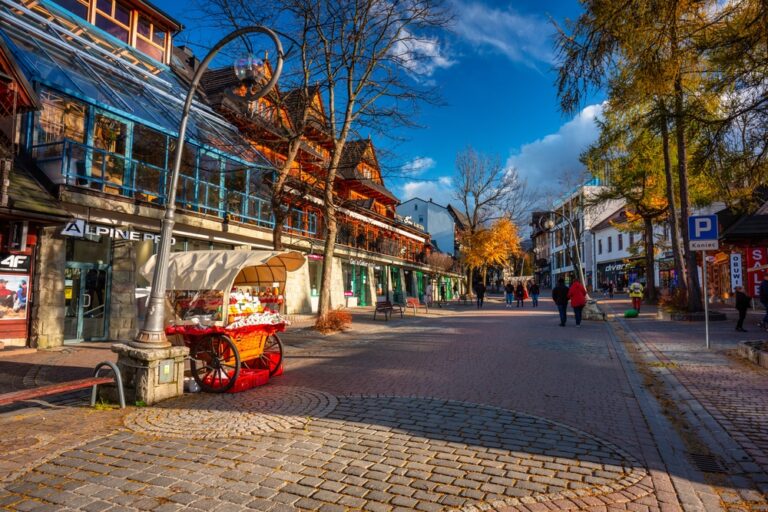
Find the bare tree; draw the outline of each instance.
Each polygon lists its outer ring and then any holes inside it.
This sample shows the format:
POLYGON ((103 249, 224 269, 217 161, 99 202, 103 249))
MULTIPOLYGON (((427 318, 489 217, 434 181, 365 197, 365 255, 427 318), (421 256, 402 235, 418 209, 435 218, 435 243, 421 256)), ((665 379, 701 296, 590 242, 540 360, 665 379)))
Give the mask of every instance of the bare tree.
MULTIPOLYGON (((454 198, 458 201, 460 211, 466 216, 468 228, 462 235, 462 244, 471 244, 479 230, 490 221, 502 217, 508 217, 505 207, 509 208, 521 190, 521 183, 516 171, 505 168, 498 157, 492 157, 479 153, 470 146, 456 156, 456 172, 454 176, 454 198)), ((467 277, 470 288, 473 281, 473 270, 470 266, 467 270, 467 277)))

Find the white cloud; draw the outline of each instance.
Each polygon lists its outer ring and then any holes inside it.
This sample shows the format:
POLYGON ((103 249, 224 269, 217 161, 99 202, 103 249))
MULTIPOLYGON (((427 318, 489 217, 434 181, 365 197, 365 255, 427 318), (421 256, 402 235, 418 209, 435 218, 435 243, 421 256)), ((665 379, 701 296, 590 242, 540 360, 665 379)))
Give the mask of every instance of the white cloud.
POLYGON ((449 58, 441 47, 441 43, 437 38, 423 37, 416 36, 406 30, 402 30, 402 37, 394 43, 390 52, 393 58, 410 73, 419 77, 427 78, 432 76, 437 69, 447 69, 456 63, 449 58))
POLYGON ((594 120, 601 118, 604 104, 589 105, 581 111, 575 118, 562 125, 557 132, 524 145, 515 153, 510 156, 506 162, 507 166, 516 168, 521 176, 528 180, 529 184, 544 188, 557 188, 562 179, 571 177, 584 171, 584 167, 579 161, 579 155, 599 137, 599 129, 594 120))
POLYGON ((502 9, 490 7, 479 3, 454 0, 453 5, 456 17, 454 31, 463 39, 481 49, 489 49, 501 53, 511 60, 533 67, 538 63, 553 64, 555 60, 552 37, 555 29, 547 20, 537 16, 529 16, 518 13, 510 8, 502 9))
POLYGON ((448 203, 452 195, 452 177, 448 176, 443 176, 431 181, 409 181, 402 185, 401 189, 401 193, 399 197, 401 201, 406 201, 412 198, 417 197, 426 200, 430 199, 439 204, 444 204, 448 203))
POLYGON ((402 170, 403 174, 416 175, 420 175, 436 166, 436 161, 430 157, 423 157, 417 156, 402 166, 402 170))

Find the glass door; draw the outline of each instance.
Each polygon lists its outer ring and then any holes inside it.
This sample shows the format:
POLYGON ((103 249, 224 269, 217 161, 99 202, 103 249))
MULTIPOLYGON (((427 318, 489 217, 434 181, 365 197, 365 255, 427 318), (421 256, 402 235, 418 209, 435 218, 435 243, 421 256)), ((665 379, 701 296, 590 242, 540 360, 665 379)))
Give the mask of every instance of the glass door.
POLYGON ((65 314, 64 337, 65 342, 74 343, 84 341, 93 341, 105 339, 107 334, 107 326, 109 267, 102 264, 68 263, 65 272, 65 314))
POLYGON ((355 295, 358 299, 358 306, 366 306, 369 304, 368 275, 368 266, 352 266, 354 275, 355 273, 354 284, 354 291, 355 295))

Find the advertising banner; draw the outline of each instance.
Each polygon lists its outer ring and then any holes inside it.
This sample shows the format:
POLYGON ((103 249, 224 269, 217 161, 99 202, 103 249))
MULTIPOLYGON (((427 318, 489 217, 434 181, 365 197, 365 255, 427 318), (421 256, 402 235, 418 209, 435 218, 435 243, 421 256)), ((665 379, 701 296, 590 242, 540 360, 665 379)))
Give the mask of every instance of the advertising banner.
POLYGON ((27 318, 27 307, 29 291, 29 275, 7 274, 0 274, 0 322, 11 320, 23 320, 27 318))
POLYGON ((739 253, 730 253, 730 264, 731 286, 731 290, 735 290, 735 288, 739 286, 743 286, 742 259, 742 255, 739 253))
POLYGON ((759 287, 763 277, 768 271, 768 248, 764 247, 749 247, 747 250, 746 264, 747 286, 746 290, 747 294, 753 297, 759 296, 759 287))

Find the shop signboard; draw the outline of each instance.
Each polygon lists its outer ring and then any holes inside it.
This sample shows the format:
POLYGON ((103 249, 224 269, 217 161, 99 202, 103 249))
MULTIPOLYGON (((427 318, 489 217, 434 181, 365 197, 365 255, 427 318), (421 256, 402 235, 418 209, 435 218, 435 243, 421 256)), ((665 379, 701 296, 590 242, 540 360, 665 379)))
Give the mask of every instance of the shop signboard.
POLYGON ((30 270, 32 256, 26 255, 16 254, 0 253, 0 273, 28 274, 30 270))
POLYGON ((755 297, 759 297, 759 288, 762 280, 767 271, 765 267, 768 265, 768 248, 764 247, 749 247, 747 250, 746 267, 747 283, 747 294, 755 297))
POLYGON ((29 275, 7 274, 0 274, 0 322, 11 320, 23 320, 27 318, 27 308, 29 293, 29 275))
MULTIPOLYGON (((118 240, 145 241, 149 240, 159 244, 160 235, 155 233, 151 233, 109 226, 87 224, 83 219, 75 219, 68 222, 61 231, 61 235, 66 236, 81 238, 88 236, 105 236, 118 240)), ((171 244, 176 244, 176 240, 172 238, 171 244)))
POLYGON ((739 253, 730 253, 730 266, 731 286, 732 291, 737 287, 743 286, 742 259, 742 255, 739 253))

